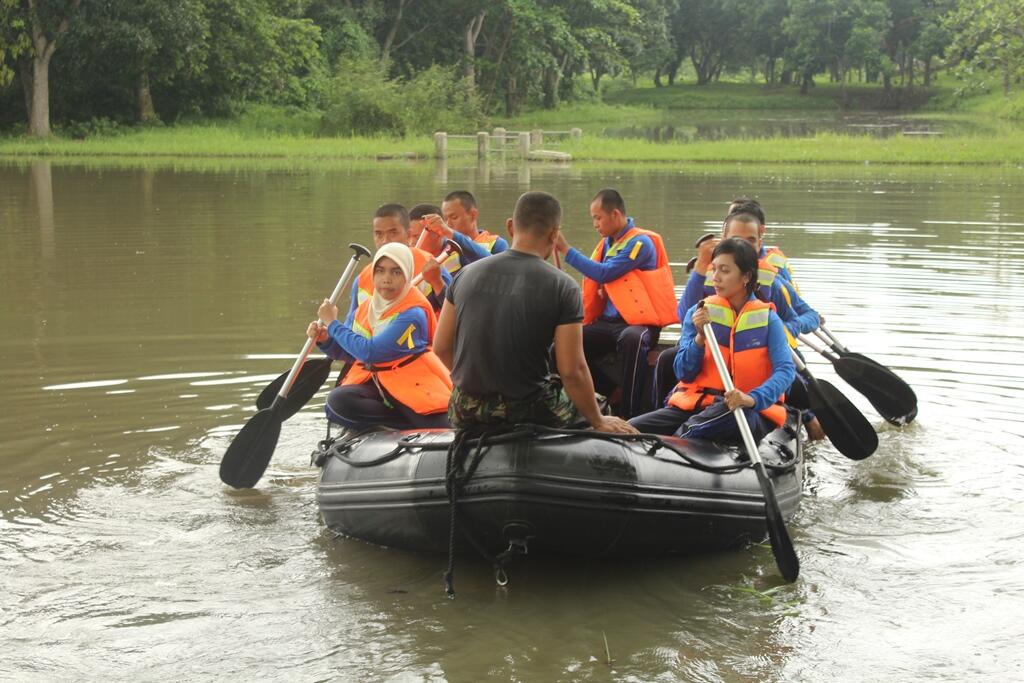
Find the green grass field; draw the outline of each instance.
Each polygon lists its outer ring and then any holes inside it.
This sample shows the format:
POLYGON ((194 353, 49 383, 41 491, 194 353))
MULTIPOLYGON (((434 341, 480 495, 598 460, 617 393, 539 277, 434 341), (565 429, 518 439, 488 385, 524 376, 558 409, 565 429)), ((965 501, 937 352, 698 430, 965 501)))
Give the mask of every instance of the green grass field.
MULTIPOLYGON (((812 112, 828 118, 837 108, 838 85, 824 83, 804 98, 796 88, 767 88, 757 83, 724 83, 702 86, 679 84, 670 88, 614 83, 608 90, 608 103, 577 102, 553 110, 528 112, 513 118, 493 118, 486 127, 503 126, 511 130, 584 128, 582 141, 550 140, 545 146, 570 152, 575 162, 798 164, 825 163, 907 165, 1024 165, 1024 129, 1008 120, 999 125, 990 125, 998 117, 1024 116, 1024 93, 1005 99, 999 91, 968 98, 957 97, 950 81, 940 80, 929 103, 917 115, 940 120, 944 117, 988 122, 985 127, 933 137, 875 137, 857 134, 818 133, 809 137, 731 138, 691 142, 601 137, 605 127, 646 126, 693 121, 700 117, 757 116, 757 112, 812 112)), ((429 159, 435 153, 432 136, 335 138, 318 136, 319 112, 260 106, 231 121, 211 121, 163 127, 128 127, 79 140, 56 136, 42 141, 19 136, 0 137, 0 157, 116 158, 191 158, 317 160, 429 159)), ((472 153, 452 156, 453 164, 475 159, 472 153)), ((451 150, 473 147, 470 141, 452 141, 451 150)), ((869 92, 867 86, 850 86, 849 91, 869 92)))

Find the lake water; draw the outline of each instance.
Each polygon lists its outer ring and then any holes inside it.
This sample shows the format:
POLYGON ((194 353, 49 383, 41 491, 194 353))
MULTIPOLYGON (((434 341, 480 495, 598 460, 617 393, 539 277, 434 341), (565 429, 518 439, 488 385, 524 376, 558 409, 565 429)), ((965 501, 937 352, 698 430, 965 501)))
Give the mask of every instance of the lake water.
POLYGON ((422 681, 566 681, 1019 680, 1024 674, 1024 523, 1024 360, 1024 170, 653 166, 437 166, 432 163, 298 166, 213 162, 155 162, 145 167, 0 161, 0 678, 19 680, 194 677, 422 681), (768 211, 770 239, 788 252, 803 292, 846 345, 889 365, 913 385, 921 403, 917 421, 902 429, 888 425, 818 357, 811 370, 843 389, 879 430, 879 452, 863 462, 848 461, 826 443, 811 446, 804 501, 789 528, 803 565, 798 582, 782 584, 767 547, 669 561, 604 563, 532 559, 512 567, 509 588, 498 589, 486 564, 469 557, 458 564, 456 601, 442 595, 443 560, 332 538, 318 519, 309 453, 324 428, 317 400, 287 423, 269 470, 256 491, 232 491, 218 481, 217 464, 264 384, 288 368, 318 303, 334 286, 352 240, 372 244, 368 219, 379 203, 437 201, 450 189, 469 188, 480 198, 482 227, 499 230, 517 196, 528 188, 549 190, 564 200, 567 238, 587 250, 596 241, 586 213, 590 196, 604 185, 620 188, 637 223, 663 232, 673 261, 686 262, 696 237, 717 225, 732 194, 757 194, 768 211))

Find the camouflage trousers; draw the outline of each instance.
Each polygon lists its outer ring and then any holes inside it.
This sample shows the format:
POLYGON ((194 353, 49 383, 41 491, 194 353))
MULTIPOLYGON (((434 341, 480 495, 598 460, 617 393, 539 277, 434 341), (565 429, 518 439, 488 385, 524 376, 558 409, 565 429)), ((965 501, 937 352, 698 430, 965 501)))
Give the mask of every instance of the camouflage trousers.
POLYGON ((587 426, 556 377, 549 380, 537 394, 525 399, 508 399, 500 395, 473 396, 460 391, 458 387, 453 388, 449 404, 448 417, 453 428, 458 429, 477 427, 493 427, 523 423, 537 424, 556 428, 583 427, 587 426))

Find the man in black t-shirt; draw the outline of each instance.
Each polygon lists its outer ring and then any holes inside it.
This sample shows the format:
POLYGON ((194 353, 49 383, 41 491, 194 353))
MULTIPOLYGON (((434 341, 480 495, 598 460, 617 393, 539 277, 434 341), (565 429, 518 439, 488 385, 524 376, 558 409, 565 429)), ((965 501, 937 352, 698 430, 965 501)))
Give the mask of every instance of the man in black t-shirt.
POLYGON ((579 287, 571 277, 546 263, 559 230, 561 208, 557 198, 543 192, 527 192, 518 199, 513 218, 507 221, 513 244, 509 250, 461 268, 448 290, 434 339, 434 350, 451 370, 454 388, 449 406, 449 418, 454 427, 492 426, 528 422, 557 427, 568 427, 582 418, 597 430, 618 433, 636 433, 624 420, 601 415, 582 347, 582 300, 579 287), (549 375, 548 350, 554 342, 561 383, 549 375))

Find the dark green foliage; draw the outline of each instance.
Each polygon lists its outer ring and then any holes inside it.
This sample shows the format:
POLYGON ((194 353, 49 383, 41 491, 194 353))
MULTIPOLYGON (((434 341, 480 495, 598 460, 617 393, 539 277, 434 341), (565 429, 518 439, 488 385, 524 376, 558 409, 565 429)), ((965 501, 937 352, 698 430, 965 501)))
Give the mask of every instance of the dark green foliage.
POLYGON ((123 124, 239 114, 260 103, 324 113, 322 131, 343 134, 358 132, 419 133, 439 129, 470 131, 485 114, 513 116, 527 108, 555 109, 565 100, 599 99, 608 77, 635 81, 639 75, 653 74, 656 86, 673 85, 681 69, 701 85, 718 81, 725 74, 747 74, 770 85, 793 85, 806 94, 822 78, 840 84, 869 81, 880 85, 882 106, 912 101, 916 86, 930 85, 934 71, 951 67, 973 87, 983 87, 995 73, 1007 93, 1024 75, 1021 0, 587 0, 87 0, 37 0, 34 15, 27 0, 0 0, 0 127, 26 120, 26 80, 31 78, 32 26, 40 27, 58 46, 49 65, 50 110, 59 123, 108 119, 123 124))

